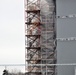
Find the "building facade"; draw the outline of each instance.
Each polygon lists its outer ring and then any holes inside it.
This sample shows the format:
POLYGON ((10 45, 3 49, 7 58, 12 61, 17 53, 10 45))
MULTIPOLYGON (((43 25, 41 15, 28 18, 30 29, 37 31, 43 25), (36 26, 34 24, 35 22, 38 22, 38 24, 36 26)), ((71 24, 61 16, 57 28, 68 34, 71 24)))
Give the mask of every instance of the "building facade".
POLYGON ((76 37, 75 39, 76 35, 76 0, 57 0, 56 2, 56 6, 57 10, 56 8, 57 14, 57 16, 60 18, 57 18, 57 38, 59 38, 61 39, 57 41, 57 64, 70 64, 68 65, 58 66, 57 68, 58 72, 57 70, 58 75, 75 75, 75 65, 69 65, 72 64, 76 63, 76 37))

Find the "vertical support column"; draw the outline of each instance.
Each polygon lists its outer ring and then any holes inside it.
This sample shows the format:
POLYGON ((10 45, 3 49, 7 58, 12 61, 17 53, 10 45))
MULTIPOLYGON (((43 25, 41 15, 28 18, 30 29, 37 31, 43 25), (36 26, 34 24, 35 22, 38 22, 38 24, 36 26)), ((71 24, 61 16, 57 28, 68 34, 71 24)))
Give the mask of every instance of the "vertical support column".
MULTIPOLYGON (((42 51, 41 49, 42 53, 42 61, 41 59, 42 63, 43 64, 56 64, 57 59, 56 54, 57 54, 56 51, 56 20, 55 22, 56 18, 55 20, 56 12, 56 5, 55 0, 43 0, 45 1, 41 0, 42 4, 41 2, 41 21, 43 25, 40 26, 42 27, 41 34, 41 47, 42 51)), ((43 75, 51 75, 49 74, 54 75, 55 75, 56 69, 55 71, 56 66, 42 66, 42 72, 46 74, 43 75)))
MULTIPOLYGON (((27 15, 26 19, 27 17, 27 22, 25 23, 27 26, 26 31, 27 29, 26 33, 27 41, 26 40, 27 43, 26 48, 27 52, 26 56, 27 54, 27 61, 28 65, 31 64, 40 64, 41 60, 41 54, 40 56, 41 51, 40 40, 41 31, 40 26, 41 22, 40 24, 40 5, 39 7, 40 3, 39 5, 40 1, 38 0, 33 1, 31 0, 27 0, 27 10, 26 11, 27 15)), ((40 66, 28 66, 27 69, 28 73, 30 73, 30 75, 33 73, 37 73, 35 74, 37 75, 41 70, 40 66)))
POLYGON ((56 64, 57 59, 56 58, 56 30, 55 26, 56 28, 55 24, 56 26, 55 21, 56 9, 55 5, 56 5, 54 1, 52 0, 42 0, 44 1, 37 0, 33 1, 35 0, 27 0, 27 9, 26 11, 27 15, 26 20, 27 18, 27 22, 25 22, 26 27, 27 25, 26 30, 27 44, 26 48, 27 52, 27 63, 30 64, 47 64, 43 66, 38 65, 40 66, 30 66, 26 67, 28 68, 27 70, 29 74, 30 75, 34 73, 34 75, 44 74, 45 75, 55 75, 55 70, 56 66, 45 66, 48 64, 56 64), (42 5, 45 1, 46 4, 42 5), (41 8, 40 6, 41 3, 41 8), (40 20, 41 18, 41 22, 40 20))

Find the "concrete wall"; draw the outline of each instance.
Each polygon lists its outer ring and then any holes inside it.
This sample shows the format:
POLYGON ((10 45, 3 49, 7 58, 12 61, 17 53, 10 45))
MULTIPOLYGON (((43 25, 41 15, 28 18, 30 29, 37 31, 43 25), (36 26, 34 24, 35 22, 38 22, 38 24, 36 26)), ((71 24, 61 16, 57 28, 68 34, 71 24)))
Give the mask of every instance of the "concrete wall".
MULTIPOLYGON (((76 63, 76 41, 67 41, 61 42, 63 41, 57 41, 57 63, 60 64, 75 63, 76 63)), ((57 38, 65 38, 72 37, 76 37, 76 18, 69 18, 71 19, 67 18, 65 19, 57 19, 57 38)), ((57 14, 58 16, 62 16, 65 15, 66 16, 72 14, 76 14, 76 0, 58 0, 56 1, 57 9, 57 14)), ((59 66, 57 67, 58 75, 75 75, 74 68, 75 70, 75 66, 59 66)))

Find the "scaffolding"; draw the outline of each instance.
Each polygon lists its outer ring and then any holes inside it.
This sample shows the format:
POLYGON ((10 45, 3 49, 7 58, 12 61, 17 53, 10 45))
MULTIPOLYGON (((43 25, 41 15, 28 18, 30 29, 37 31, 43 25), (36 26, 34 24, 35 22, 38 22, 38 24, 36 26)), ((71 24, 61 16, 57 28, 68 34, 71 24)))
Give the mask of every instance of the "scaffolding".
POLYGON ((43 65, 45 66, 41 65, 42 66, 38 65, 40 66, 37 65, 36 67, 36 64, 56 64, 57 60, 56 45, 57 45, 56 42, 56 28, 55 19, 56 13, 55 0, 27 0, 26 7, 25 6, 26 10, 25 10, 27 15, 26 16, 26 23, 25 21, 26 28, 25 26, 26 30, 25 28, 26 32, 25 30, 26 34, 26 58, 25 58, 27 62, 28 67, 26 68, 27 72, 26 75, 55 75, 56 73, 56 67, 55 65, 49 66, 43 65), (28 66, 30 65, 28 64, 35 64, 35 66, 33 65, 28 66))

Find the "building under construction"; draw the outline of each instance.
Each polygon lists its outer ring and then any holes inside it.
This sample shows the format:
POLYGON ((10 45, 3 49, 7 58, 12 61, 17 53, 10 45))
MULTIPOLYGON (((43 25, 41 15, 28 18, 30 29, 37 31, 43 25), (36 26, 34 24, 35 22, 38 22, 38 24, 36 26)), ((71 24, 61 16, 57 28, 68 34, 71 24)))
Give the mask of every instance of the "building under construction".
POLYGON ((25 16, 26 16, 25 20, 26 44, 26 50, 25 48, 26 54, 26 59, 27 63, 26 71, 26 75, 76 75, 76 0, 44 0, 25 0, 25 16), (57 36, 56 34, 57 32, 57 36))
POLYGON ((56 43, 56 18, 55 20, 56 16, 56 1, 54 0, 25 0, 25 16, 26 16, 25 20, 26 18, 25 23, 25 28, 26 32, 25 30, 26 34, 25 32, 26 40, 26 59, 28 67, 27 65, 26 69, 27 71, 26 75, 55 75, 56 73, 56 67, 55 65, 49 66, 50 65, 46 66, 48 64, 56 64, 57 60, 57 56, 56 47, 57 44, 56 43))

